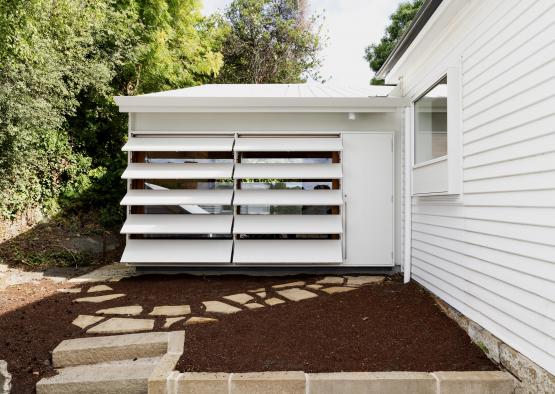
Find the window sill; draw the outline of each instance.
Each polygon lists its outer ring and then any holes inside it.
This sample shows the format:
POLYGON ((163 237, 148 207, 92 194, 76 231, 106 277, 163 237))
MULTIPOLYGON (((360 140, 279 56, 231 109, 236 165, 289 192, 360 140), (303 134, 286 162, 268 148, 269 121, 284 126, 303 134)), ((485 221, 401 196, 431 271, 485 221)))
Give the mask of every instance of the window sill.
POLYGON ((422 163, 414 164, 412 168, 415 169, 421 168, 430 165, 441 162, 446 161, 447 161, 448 157, 449 156, 445 155, 440 157, 423 162, 422 163))

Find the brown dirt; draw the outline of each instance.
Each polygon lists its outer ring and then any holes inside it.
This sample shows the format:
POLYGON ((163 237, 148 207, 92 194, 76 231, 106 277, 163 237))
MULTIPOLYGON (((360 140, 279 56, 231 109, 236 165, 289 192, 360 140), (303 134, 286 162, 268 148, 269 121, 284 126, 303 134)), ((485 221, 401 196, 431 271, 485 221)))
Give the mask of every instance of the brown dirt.
MULTIPOLYGON (((235 371, 302 370, 306 372, 339 371, 376 371, 399 370, 425 371, 440 370, 491 370, 496 368, 453 321, 442 313, 428 294, 416 284, 404 285, 396 281, 388 281, 382 285, 372 285, 347 293, 331 296, 321 292, 318 298, 224 316, 216 324, 186 327, 186 351, 178 366, 181 371, 235 371)), ((70 302, 79 295, 59 293, 56 289, 70 285, 58 285, 46 280, 33 284, 14 286, 0 292, 0 359, 5 359, 13 376, 14 393, 32 393, 37 380, 54 373, 50 363, 50 353, 61 340, 83 336, 85 332, 70 323, 78 314, 93 314, 97 309, 136 304, 143 305, 145 317, 155 305, 190 304, 195 315, 202 312, 202 301, 221 300, 222 296, 265 286, 272 295, 271 285, 301 279, 313 281, 316 277, 252 277, 242 276, 202 277, 186 275, 168 276, 142 276, 108 284, 117 292, 126 293, 126 297, 98 304, 75 304, 70 302)), ((157 318, 154 330, 161 331, 164 318, 157 318)), ((170 330, 180 329, 181 325, 176 323, 170 330)), ((85 290, 93 284, 79 286, 85 290)))
POLYGON ((383 285, 370 285, 355 291, 332 296, 326 295, 296 303, 289 303, 256 310, 251 313, 231 315, 212 325, 190 327, 187 331, 185 352, 178 365, 180 371, 244 372, 263 371, 296 370, 307 372, 365 371, 405 371, 492 370, 497 369, 457 324, 441 312, 427 292, 414 283, 407 285, 397 282, 388 282, 383 285))

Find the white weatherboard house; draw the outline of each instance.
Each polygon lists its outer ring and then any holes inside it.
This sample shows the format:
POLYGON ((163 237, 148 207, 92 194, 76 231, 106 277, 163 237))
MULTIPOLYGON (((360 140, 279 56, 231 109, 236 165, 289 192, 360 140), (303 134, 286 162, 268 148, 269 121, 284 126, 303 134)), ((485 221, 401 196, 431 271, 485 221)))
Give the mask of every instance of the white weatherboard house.
POLYGON ((123 175, 130 188, 122 203, 130 207, 122 232, 129 238, 121 261, 135 266, 232 267, 376 267, 403 270, 406 280, 414 279, 501 340, 549 372, 555 373, 555 40, 555 1, 473 0, 426 1, 414 23, 378 73, 390 86, 342 88, 326 85, 210 85, 132 97, 117 97, 121 112, 129 112, 129 164, 123 175))

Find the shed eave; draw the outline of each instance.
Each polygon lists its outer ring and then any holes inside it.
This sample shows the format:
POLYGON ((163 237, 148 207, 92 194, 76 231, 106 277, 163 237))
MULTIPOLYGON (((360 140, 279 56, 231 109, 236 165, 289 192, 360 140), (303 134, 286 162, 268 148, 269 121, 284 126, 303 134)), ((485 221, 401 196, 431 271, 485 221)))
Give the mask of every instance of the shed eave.
POLYGON ((275 97, 220 98, 212 97, 161 97, 144 95, 146 96, 115 96, 115 101, 119 108, 120 112, 244 112, 390 112, 402 107, 407 107, 410 103, 406 98, 388 97, 340 98, 330 97, 323 98, 275 97))

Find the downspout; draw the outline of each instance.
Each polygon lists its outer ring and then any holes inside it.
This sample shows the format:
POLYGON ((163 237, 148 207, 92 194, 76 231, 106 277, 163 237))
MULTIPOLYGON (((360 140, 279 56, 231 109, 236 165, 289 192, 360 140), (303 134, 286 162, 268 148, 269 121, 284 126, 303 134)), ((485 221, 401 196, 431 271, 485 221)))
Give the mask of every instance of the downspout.
POLYGON ((412 255, 411 251, 412 229, 412 111, 411 107, 406 107, 404 111, 404 186, 403 194, 404 210, 404 238, 403 240, 404 244, 403 248, 404 252, 403 270, 404 276, 404 283, 408 283, 411 278, 411 259, 412 255))

